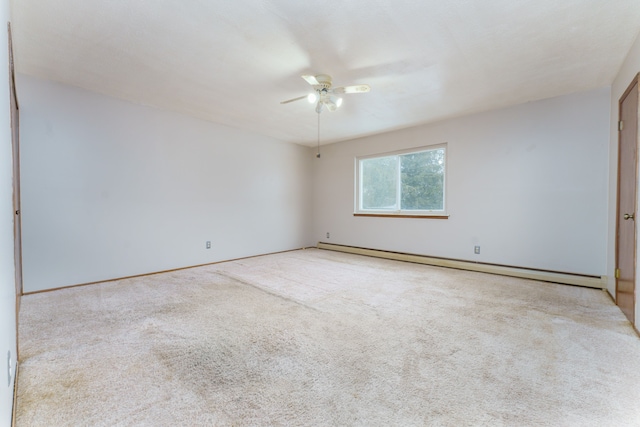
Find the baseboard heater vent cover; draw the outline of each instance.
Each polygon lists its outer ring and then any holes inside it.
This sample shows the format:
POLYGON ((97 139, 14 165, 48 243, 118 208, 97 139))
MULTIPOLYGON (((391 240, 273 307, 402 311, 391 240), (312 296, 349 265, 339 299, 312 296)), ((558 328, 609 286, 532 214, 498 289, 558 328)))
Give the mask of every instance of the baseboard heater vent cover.
POLYGON ((563 284, 567 284, 600 289, 606 289, 606 277, 594 276, 538 270, 515 267, 465 261, 394 252, 318 242, 317 248, 355 254, 416 263, 481 272, 563 284))

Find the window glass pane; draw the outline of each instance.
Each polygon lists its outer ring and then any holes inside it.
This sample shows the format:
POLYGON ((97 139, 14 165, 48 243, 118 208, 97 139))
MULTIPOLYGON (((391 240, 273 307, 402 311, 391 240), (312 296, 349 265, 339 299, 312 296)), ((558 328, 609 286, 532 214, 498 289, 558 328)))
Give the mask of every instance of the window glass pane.
POLYGON ((374 158, 361 160, 361 169, 362 175, 361 190, 362 204, 361 209, 374 209, 379 210, 396 209, 397 169, 397 156, 387 156, 389 157, 374 158))
POLYGON ((432 150, 408 154, 400 156, 401 170, 401 210, 443 210, 444 206, 444 174, 445 170, 444 153, 444 149, 432 150))

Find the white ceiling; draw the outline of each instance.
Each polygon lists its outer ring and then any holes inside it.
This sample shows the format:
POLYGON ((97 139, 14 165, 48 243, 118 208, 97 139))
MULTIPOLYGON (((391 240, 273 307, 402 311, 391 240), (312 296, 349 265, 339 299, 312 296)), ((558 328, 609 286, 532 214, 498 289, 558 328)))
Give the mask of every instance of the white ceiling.
POLYGON ((308 0, 12 0, 12 20, 17 71, 143 104, 183 113, 295 143, 316 145, 318 119, 313 106, 304 100, 284 105, 279 102, 308 93, 309 87, 300 74, 332 74, 335 86, 369 83, 371 93, 346 95, 339 111, 321 113, 321 142, 333 142, 607 85, 611 83, 640 29, 640 0, 348 0, 335 2, 308 0))

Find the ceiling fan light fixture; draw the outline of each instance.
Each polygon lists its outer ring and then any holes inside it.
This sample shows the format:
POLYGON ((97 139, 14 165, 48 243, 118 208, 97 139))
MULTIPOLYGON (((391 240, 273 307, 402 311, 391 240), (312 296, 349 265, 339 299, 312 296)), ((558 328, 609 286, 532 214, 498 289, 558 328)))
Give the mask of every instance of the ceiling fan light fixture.
POLYGON ((336 103, 334 102, 332 98, 328 98, 323 102, 327 105, 327 109, 331 112, 332 112, 336 111, 337 107, 336 103))
POLYGON ((310 104, 316 104, 315 110, 319 115, 325 107, 332 112, 336 111, 343 103, 342 97, 337 95, 357 93, 364 93, 370 91, 370 87, 364 84, 338 87, 332 89, 332 79, 330 75, 320 74, 315 76, 307 75, 301 77, 312 86, 313 92, 302 96, 281 102, 281 104, 286 104, 306 98, 310 104))

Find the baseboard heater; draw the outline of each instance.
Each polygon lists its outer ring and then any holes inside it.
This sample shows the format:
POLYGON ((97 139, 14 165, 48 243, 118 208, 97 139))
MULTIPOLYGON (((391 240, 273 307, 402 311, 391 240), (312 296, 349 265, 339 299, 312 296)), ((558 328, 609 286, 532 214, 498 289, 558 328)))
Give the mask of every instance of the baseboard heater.
POLYGON ((601 289, 606 289, 606 277, 575 274, 523 268, 450 259, 425 256, 421 255, 394 252, 318 242, 317 248, 355 254, 416 263, 481 272, 516 277, 556 283, 566 284, 601 289))

